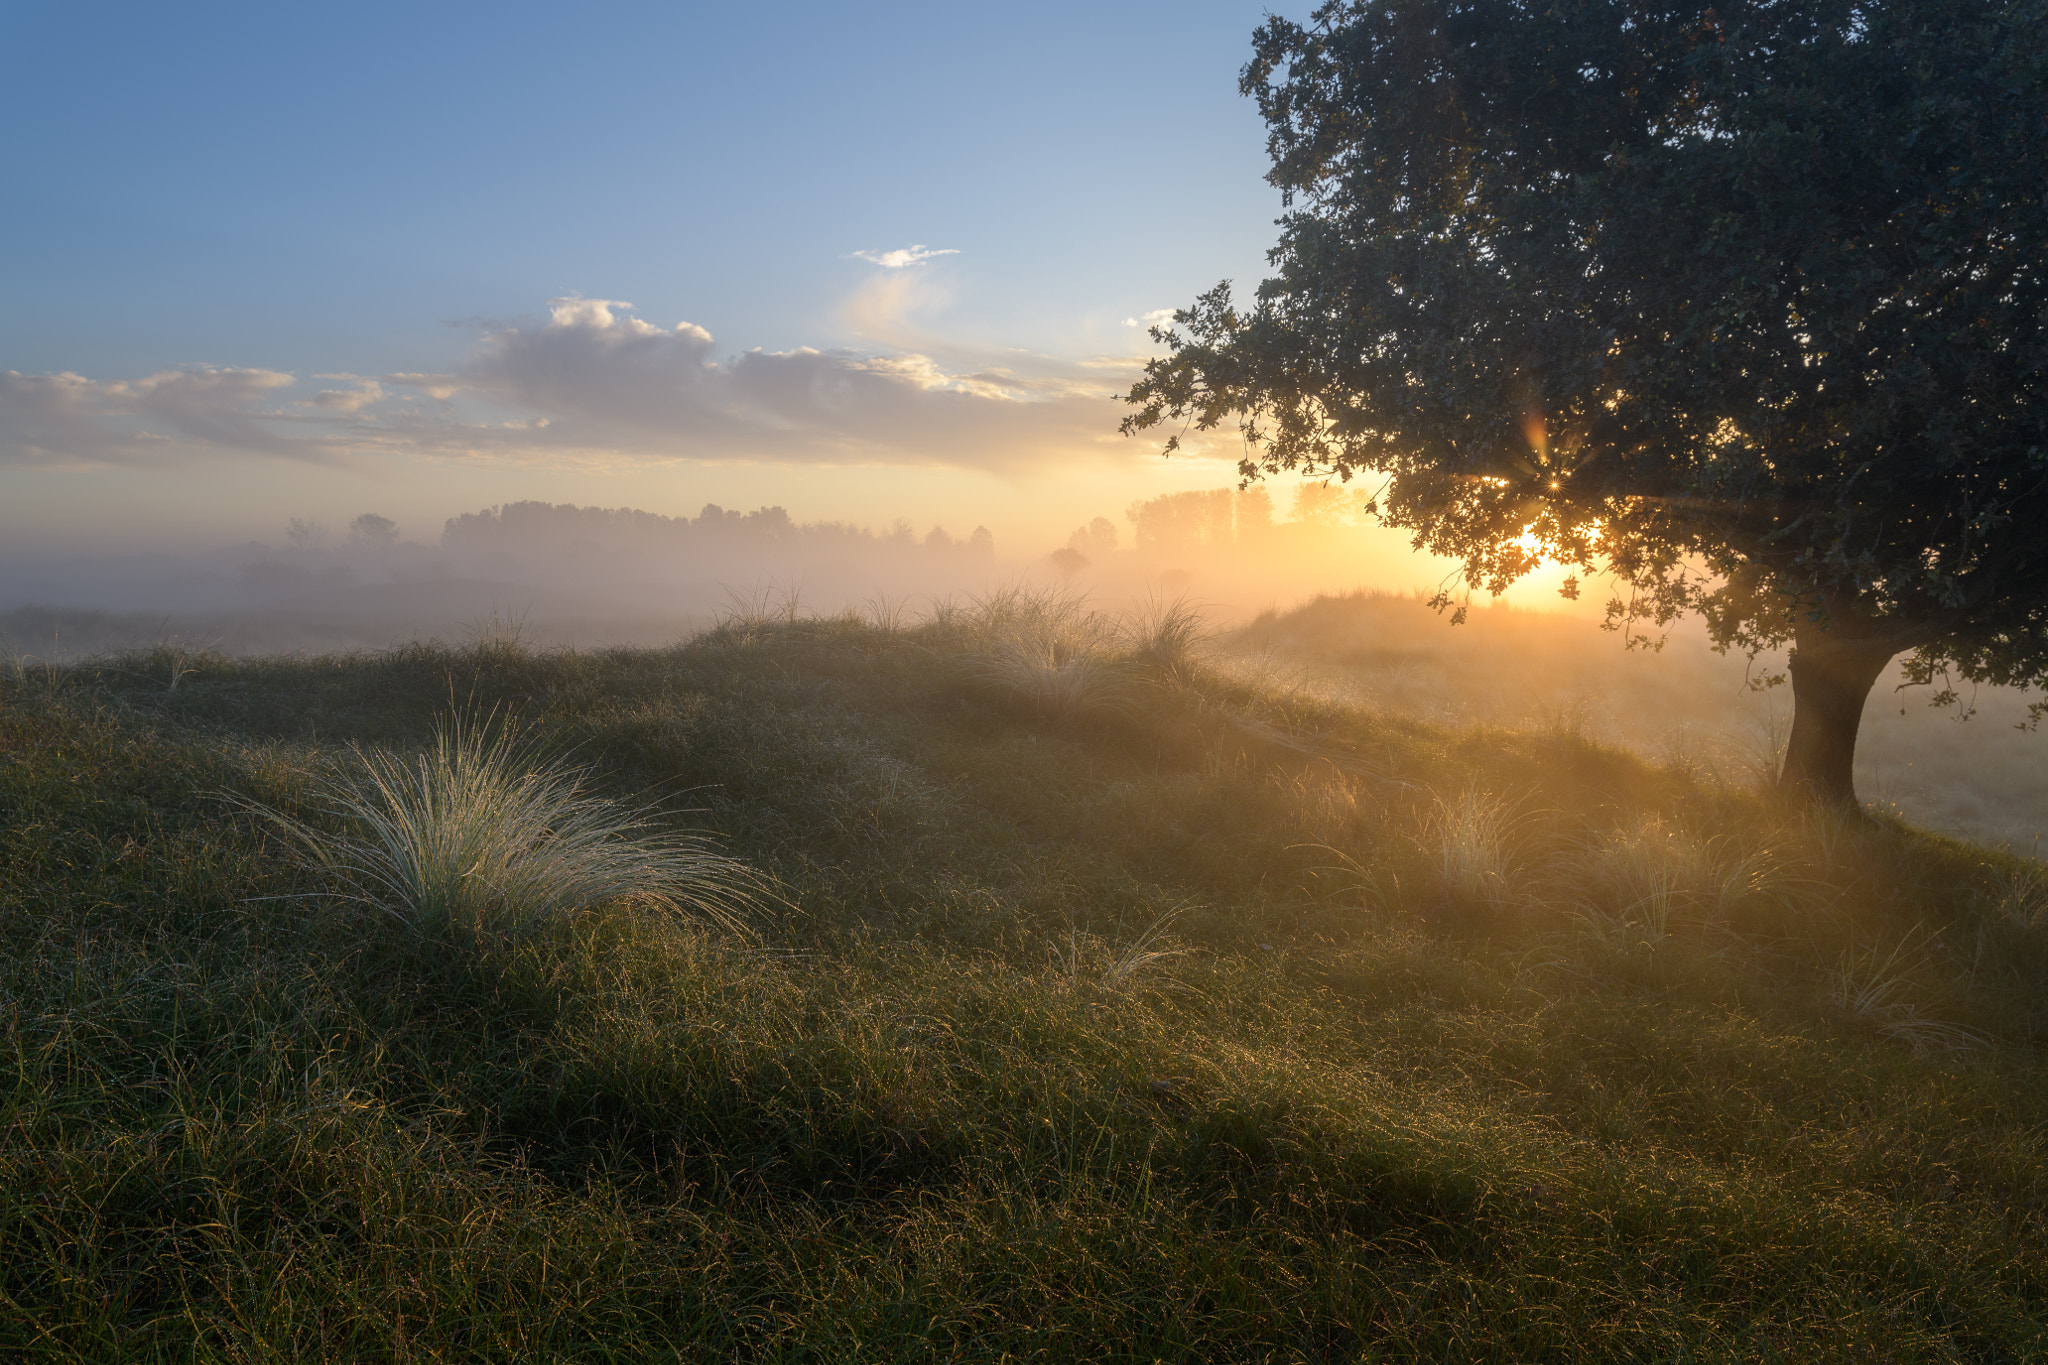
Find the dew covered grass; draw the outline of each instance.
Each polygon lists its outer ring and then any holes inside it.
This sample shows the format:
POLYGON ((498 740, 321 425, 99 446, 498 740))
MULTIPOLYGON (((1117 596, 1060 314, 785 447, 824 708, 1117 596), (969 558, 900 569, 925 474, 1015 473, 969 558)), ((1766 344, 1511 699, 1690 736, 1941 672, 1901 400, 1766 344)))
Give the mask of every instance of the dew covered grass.
MULTIPOLYGON (((993 598, 917 622, 759 613, 665 650, 557 653, 502 639, 322 658, 118 657, 0 675, 0 1106, 0 1357, 57 1359, 2020 1360, 2048 1355, 2048 945, 2039 865, 1896 825, 1805 814, 1688 764, 1649 762, 1563 727, 1437 727, 1213 672, 1187 623, 1060 622, 1058 604, 993 598), (366 828, 333 794, 374 753, 401 779, 431 764, 457 716, 515 718, 542 795, 621 817, 617 836, 726 858, 749 887, 745 920, 679 913, 630 879, 544 896, 508 879, 451 914, 399 914, 263 811, 334 841, 366 828), (1054 674, 1098 666, 1105 691, 1034 683, 1036 637, 1054 674)), ((558 826, 529 810, 528 850, 558 826)))

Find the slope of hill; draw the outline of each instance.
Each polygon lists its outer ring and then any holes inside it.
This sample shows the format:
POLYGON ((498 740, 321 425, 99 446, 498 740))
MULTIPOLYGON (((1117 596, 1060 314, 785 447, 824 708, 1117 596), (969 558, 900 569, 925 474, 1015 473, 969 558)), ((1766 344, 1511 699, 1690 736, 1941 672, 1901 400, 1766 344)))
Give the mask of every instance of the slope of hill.
POLYGON ((0 997, 9 1081, 0 1135, 0 1355, 43 1358, 708 1359, 2027 1359, 2048 1351, 2048 876, 2040 865, 1901 826, 1784 807, 1683 758, 1650 762, 1563 726, 1444 725, 1231 679, 1190 655, 1187 620, 1118 623, 1014 593, 922 623, 737 618, 676 649, 571 653, 501 639, 318 659, 229 659, 160 650, 0 676, 0 997), (774 883, 741 931, 619 900, 435 927, 357 896, 256 807, 335 835, 330 789, 374 750, 410 762, 444 727, 508 722, 668 828, 705 828, 774 883))
MULTIPOLYGON (((1464 625, 1452 626, 1417 594, 1362 592, 1319 595, 1290 611, 1268 611, 1227 639, 1240 671, 1251 661, 1273 682, 1302 686, 1382 712, 1451 724, 1569 724, 1594 737, 1652 754, 1679 756, 1733 773, 1767 771, 1775 766, 1790 715, 1789 688, 1750 685, 1785 673, 1782 654, 1752 661, 1713 653, 1696 623, 1680 623, 1658 649, 1632 648, 1588 618, 1499 607, 1474 609, 1464 625)), ((1927 704, 1933 689, 1904 687, 1896 666, 1872 693, 1858 747, 1857 788, 1874 805, 1925 828, 2033 852, 2048 833, 2048 734, 2022 732, 2034 694, 1998 688, 1965 689, 1959 706, 1940 710, 1927 704)))

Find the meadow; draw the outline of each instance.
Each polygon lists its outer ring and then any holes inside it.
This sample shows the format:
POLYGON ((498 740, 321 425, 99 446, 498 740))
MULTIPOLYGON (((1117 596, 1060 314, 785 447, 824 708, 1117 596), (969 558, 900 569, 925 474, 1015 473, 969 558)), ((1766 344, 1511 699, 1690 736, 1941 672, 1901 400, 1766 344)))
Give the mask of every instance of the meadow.
MULTIPOLYGON (((1476 606, 1456 628, 1425 604, 1426 594, 1361 590, 1316 595, 1288 610, 1269 609, 1217 639, 1230 668, 1271 686, 1312 689, 1333 701, 1442 724, 1571 725, 1594 738, 1661 758, 1710 765, 1735 780, 1766 778, 1780 763, 1792 706, 1782 651, 1755 658, 1715 653, 1694 620, 1628 643, 1590 617, 1496 606, 1476 606)), ((2035 853, 2048 829, 2048 738, 2034 726, 2027 707, 2039 694, 2009 688, 1961 686, 1955 706, 1933 706, 1933 688, 1908 686, 1896 664, 1875 688, 1863 721, 1856 764, 1859 795, 1878 811, 1933 831, 2035 853)))
POLYGON ((0 1118, 0 1354, 10 1359, 731 1360, 2028 1360, 2048 1353, 2048 868, 1903 822, 1785 805, 1742 769, 1680 746, 1632 751, 1564 712, 1508 720, 1432 715, 1217 652, 1179 609, 1112 617, 1054 594, 1010 590, 913 620, 887 609, 820 619, 762 602, 675 646, 570 652, 499 633, 373 652, 239 658, 169 646, 0 670, 0 1011, 9 1084, 0 1118), (467 839, 435 875, 378 861, 402 810, 467 839), (479 877, 569 849, 591 854, 588 882, 479 877))

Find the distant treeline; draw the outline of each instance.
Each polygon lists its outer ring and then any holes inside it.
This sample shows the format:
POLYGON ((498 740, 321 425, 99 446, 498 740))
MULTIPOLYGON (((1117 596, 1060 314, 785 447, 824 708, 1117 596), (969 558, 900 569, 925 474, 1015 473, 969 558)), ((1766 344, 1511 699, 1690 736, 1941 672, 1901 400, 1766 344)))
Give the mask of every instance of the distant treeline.
POLYGON ((980 560, 993 559, 994 539, 988 528, 979 525, 966 538, 956 538, 937 525, 920 537, 909 523, 900 519, 883 533, 844 522, 796 523, 780 505, 744 513, 708 503, 696 517, 673 517, 631 508, 604 508, 523 500, 448 519, 440 541, 445 550, 470 553, 527 555, 536 551, 629 550, 660 553, 746 550, 753 549, 817 553, 904 550, 980 560))
POLYGON ((1293 536, 1306 529, 1327 529, 1362 524, 1366 518, 1366 490, 1325 483, 1304 483, 1295 489, 1289 522, 1276 522, 1272 495, 1265 486, 1192 491, 1164 495, 1131 504, 1124 513, 1135 529, 1136 548, 1142 552, 1171 553, 1266 543, 1277 535, 1293 536))
MULTIPOLYGON (((1367 491, 1328 483, 1305 483, 1295 488, 1289 521, 1276 521, 1272 494, 1266 486, 1187 491, 1132 502, 1123 513, 1135 531, 1132 548, 1141 560, 1156 563, 1244 551, 1267 557, 1326 550, 1334 534, 1365 523, 1369 518, 1367 491)), ((1072 533, 1065 546, 1052 552, 1052 562, 1069 574, 1115 555, 1122 549, 1116 525, 1098 516, 1072 533)))

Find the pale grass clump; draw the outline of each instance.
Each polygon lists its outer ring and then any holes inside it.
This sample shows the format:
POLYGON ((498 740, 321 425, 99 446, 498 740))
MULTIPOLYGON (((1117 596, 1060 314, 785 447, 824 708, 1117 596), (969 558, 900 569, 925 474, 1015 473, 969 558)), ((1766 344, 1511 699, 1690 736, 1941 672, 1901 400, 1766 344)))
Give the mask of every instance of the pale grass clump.
POLYGON ((1359 777, 1333 765, 1321 765, 1289 777, 1275 778, 1276 787, 1286 795, 1302 837, 1302 845, 1332 849, 1351 838, 1369 816, 1383 815, 1383 802, 1370 797, 1365 783, 1359 777))
POLYGON ((738 637, 742 643, 751 643, 758 637, 795 624, 803 618, 802 582, 757 581, 751 588, 744 590, 724 584, 725 606, 715 614, 715 626, 738 637))
POLYGON ((1693 831, 1652 817, 1582 843, 1561 861, 1558 873, 1564 898, 1577 902, 1580 916, 1595 932, 1622 931, 1655 941, 1682 927, 1704 928, 1725 924, 1744 900, 1778 890, 1784 878, 1777 862, 1767 851, 1736 852, 1725 839, 1706 838, 1693 831))
POLYGON ((9 646, 0 643, 0 683, 25 688, 34 683, 42 683, 44 691, 54 691, 58 670, 53 662, 39 661, 32 656, 21 654, 9 646))
POLYGON ((1802 839, 1818 864, 1835 875, 1865 873, 1896 856, 1895 840, 1884 827, 1871 819, 1861 807, 1852 808, 1814 802, 1801 809, 1796 834, 1786 830, 1786 836, 1802 839))
POLYGON ((1126 617, 1123 626, 1132 659, 1172 682, 1183 685, 1192 681, 1197 660, 1212 638, 1202 611, 1184 598, 1169 599, 1154 596, 1126 617))
POLYGON ((1888 950, 1874 946, 1845 952, 1828 977, 1829 999, 1843 1014, 1856 1023, 1922 1053, 1969 1051, 1983 1046, 1987 1040, 1974 1029, 1929 1017, 1920 1001, 1915 970, 1926 954, 1927 938, 1917 928, 1888 950))
POLYGON ((1520 823, 1508 803, 1473 787, 1452 800, 1439 796, 1425 820, 1424 841, 1431 873, 1443 893, 1461 903, 1506 906, 1520 898, 1520 823))
POLYGON ((220 662, 220 656, 210 649, 163 636, 147 648, 128 650, 117 656, 122 666, 131 672, 162 681, 165 696, 175 695, 183 681, 197 673, 202 665, 220 662))
MULTIPOLYGON (((1168 930, 1186 906, 1176 906, 1159 915, 1143 932, 1121 945, 1099 935, 1070 929, 1064 948, 1056 946, 1051 950, 1056 979, 1069 990, 1091 982, 1113 992, 1128 990, 1140 984, 1141 976, 1148 983, 1160 965, 1187 954, 1187 949, 1169 945, 1168 930)), ((1170 989, 1181 988, 1169 980, 1155 983, 1170 989)))
POLYGON ((1130 670, 1118 661, 1065 647, 1056 640, 1005 641, 975 660, 971 668, 975 678, 993 690, 1002 691, 1055 714, 1074 715, 1126 710, 1133 703, 1130 670))
POLYGON ((1115 620, 1086 606, 1078 596, 1058 591, 1010 587, 976 600, 968 632, 973 641, 969 664, 970 676, 983 685, 1059 715, 1121 711, 1133 704, 1134 670, 1122 656, 1122 634, 1115 620))
POLYGON ((647 813, 586 791, 587 773, 549 761, 502 726, 489 738, 489 726, 454 721, 438 729, 432 748, 411 758, 356 748, 353 770, 322 782, 315 798, 339 828, 325 829, 265 811, 354 901, 379 906, 421 932, 515 935, 603 904, 633 903, 736 928, 763 890, 761 879, 745 864, 715 850, 703 836, 661 830, 647 813))
POLYGON ((2022 929, 2048 928, 2048 866, 2029 861, 1996 871, 1989 888, 1993 914, 2022 929))
POLYGON ((524 656, 529 647, 524 613, 516 614, 500 611, 494 607, 471 623, 465 643, 466 652, 479 659, 513 660, 524 656))
POLYGON ((879 590, 866 598, 858 617, 877 630, 887 634, 898 634, 907 627, 911 619, 907 600, 879 590))

